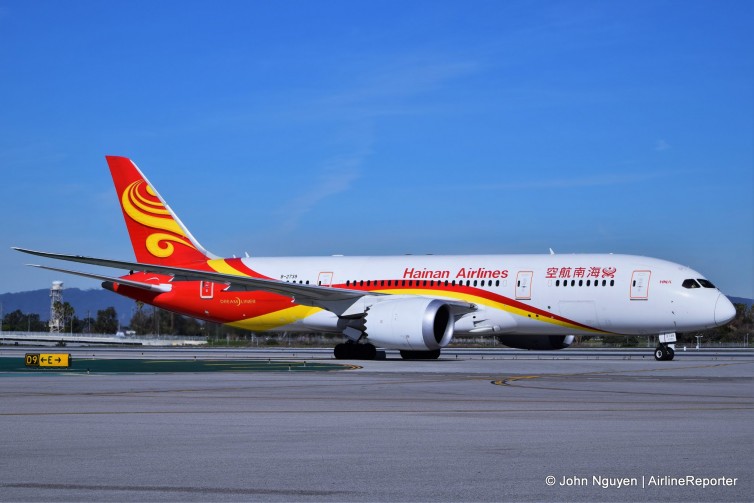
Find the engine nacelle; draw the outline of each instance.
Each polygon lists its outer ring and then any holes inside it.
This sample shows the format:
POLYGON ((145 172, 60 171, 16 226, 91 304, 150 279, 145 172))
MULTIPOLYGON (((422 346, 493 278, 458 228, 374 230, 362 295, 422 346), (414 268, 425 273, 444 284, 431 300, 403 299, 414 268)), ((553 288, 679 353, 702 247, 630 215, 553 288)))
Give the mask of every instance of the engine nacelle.
POLYGON ((448 305, 441 300, 418 297, 409 297, 400 299, 388 300, 372 305, 366 315, 366 330, 367 338, 372 344, 391 349, 423 351, 436 350, 448 345, 452 340, 454 328, 454 319, 448 305))
POLYGON ((519 349, 536 350, 559 350, 569 347, 574 341, 575 337, 572 335, 565 336, 551 335, 502 335, 497 337, 498 341, 506 346, 519 349))

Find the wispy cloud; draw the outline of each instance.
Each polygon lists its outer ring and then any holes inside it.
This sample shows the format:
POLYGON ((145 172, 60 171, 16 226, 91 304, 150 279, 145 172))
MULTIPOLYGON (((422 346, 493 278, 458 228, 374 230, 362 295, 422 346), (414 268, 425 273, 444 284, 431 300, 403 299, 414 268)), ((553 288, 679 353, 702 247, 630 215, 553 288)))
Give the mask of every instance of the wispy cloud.
POLYGON ((393 63, 380 68, 374 68, 363 74, 361 78, 362 82, 355 82, 347 89, 323 98, 323 103, 329 106, 360 106, 374 104, 383 104, 385 100, 391 101, 406 98, 432 90, 452 80, 468 75, 477 71, 479 66, 476 62, 463 60, 438 62, 429 60, 421 61, 408 60, 400 63, 393 63))
POLYGON ((602 186, 616 186, 633 184, 677 174, 676 172, 644 172, 642 173, 609 173, 578 177, 566 178, 550 178, 544 177, 536 179, 524 180, 463 187, 453 186, 452 190, 472 190, 476 191, 491 190, 536 189, 569 189, 602 186))
POLYGON ((368 149, 351 155, 339 156, 328 161, 321 170, 317 179, 310 184, 303 194, 289 201, 281 211, 285 214, 278 230, 282 234, 287 234, 297 229, 303 217, 310 212, 314 210, 316 206, 331 197, 349 190, 354 182, 362 176, 362 164, 369 153, 368 149))
POLYGON ((326 200, 351 189, 356 181, 367 174, 365 165, 375 142, 375 122, 384 116, 409 113, 412 107, 410 98, 433 90, 456 78, 460 78, 477 70, 477 63, 458 60, 450 61, 429 57, 423 58, 407 57, 397 62, 393 60, 382 65, 370 65, 349 83, 337 90, 313 99, 304 107, 310 114, 330 118, 336 117, 343 126, 333 140, 344 145, 342 154, 336 155, 324 162, 317 176, 303 193, 289 201, 282 210, 284 215, 278 229, 281 234, 288 234, 297 229, 305 216, 326 200))
POLYGON ((655 146, 654 150, 657 151, 662 151, 669 150, 672 146, 663 139, 658 139, 655 144, 655 146))

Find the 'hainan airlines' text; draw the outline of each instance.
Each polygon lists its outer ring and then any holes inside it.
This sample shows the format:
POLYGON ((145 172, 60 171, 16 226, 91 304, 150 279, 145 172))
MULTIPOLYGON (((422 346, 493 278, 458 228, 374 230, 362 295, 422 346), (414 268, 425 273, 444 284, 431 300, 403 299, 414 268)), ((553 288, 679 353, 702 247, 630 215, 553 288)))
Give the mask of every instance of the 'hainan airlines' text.
POLYGON ((455 279, 504 279, 508 277, 508 270, 488 269, 483 267, 471 268, 462 267, 456 271, 453 277, 450 270, 437 270, 427 269, 405 268, 403 276, 404 279, 450 279, 451 277, 455 279))

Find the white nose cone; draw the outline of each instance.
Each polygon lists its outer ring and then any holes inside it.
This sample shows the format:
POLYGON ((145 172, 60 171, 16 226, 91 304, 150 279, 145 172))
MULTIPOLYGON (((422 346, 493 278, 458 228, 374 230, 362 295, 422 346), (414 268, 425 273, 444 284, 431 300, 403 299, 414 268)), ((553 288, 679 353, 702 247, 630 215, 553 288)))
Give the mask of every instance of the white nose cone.
POLYGON ((716 302, 714 316, 716 325, 722 325, 727 323, 735 317, 736 313, 735 307, 724 295, 720 294, 716 302))

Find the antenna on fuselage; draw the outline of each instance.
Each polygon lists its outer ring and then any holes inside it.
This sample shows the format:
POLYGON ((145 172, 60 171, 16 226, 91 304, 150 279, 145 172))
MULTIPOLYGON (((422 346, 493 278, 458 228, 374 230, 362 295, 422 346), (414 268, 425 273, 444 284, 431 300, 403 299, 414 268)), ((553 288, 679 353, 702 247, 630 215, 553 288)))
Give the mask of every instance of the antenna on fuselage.
POLYGON ((552 248, 549 248, 550 255, 555 255, 555 253, 552 248))

